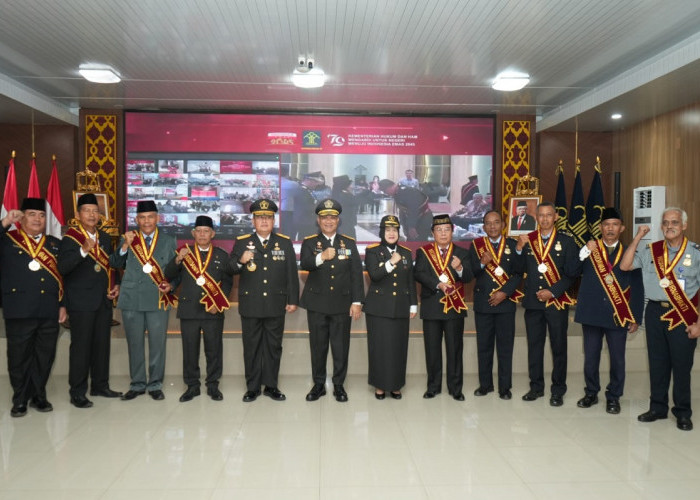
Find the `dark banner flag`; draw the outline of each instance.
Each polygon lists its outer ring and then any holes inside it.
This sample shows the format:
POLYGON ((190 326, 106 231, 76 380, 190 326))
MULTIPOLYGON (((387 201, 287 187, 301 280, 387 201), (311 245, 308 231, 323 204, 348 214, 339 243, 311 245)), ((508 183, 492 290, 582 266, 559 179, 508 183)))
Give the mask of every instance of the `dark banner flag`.
POLYGON ((590 237, 588 230, 588 226, 586 218, 586 211, 580 171, 580 161, 577 161, 574 185, 569 214, 568 226, 571 233, 579 248, 583 246, 590 237))
POLYGON ((593 179, 586 204, 586 216, 590 235, 594 238, 599 239, 601 235, 600 223, 603 209, 605 208, 604 196, 602 186, 600 160, 598 157, 595 167, 595 171, 593 179))
POLYGON ((566 198, 566 194, 564 176, 563 162, 560 160, 556 170, 558 178, 555 200, 555 206, 558 216, 556 223, 556 227, 558 231, 568 232, 568 212, 566 198))

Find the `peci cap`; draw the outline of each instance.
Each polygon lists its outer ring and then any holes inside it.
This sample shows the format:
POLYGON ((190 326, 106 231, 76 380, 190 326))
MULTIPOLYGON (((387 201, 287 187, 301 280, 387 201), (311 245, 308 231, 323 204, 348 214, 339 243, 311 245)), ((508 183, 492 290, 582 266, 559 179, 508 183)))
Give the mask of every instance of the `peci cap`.
POLYGON ((527 207, 527 202, 523 200, 519 200, 517 203, 516 207, 527 207))
POLYGON ((272 216, 278 211, 278 207, 272 200, 266 199, 259 199, 250 204, 250 211, 253 215, 266 216, 272 216))
POLYGON ((154 200, 143 200, 137 202, 137 213, 150 212, 158 212, 156 204, 154 200))
POLYGON ((46 211, 46 201, 42 198, 38 198, 28 197, 23 199, 22 204, 20 210, 24 211, 27 210, 31 210, 46 211))
POLYGON ((319 202, 315 209, 315 213, 320 216, 333 215, 339 215, 342 211, 342 206, 335 200, 329 198, 319 202))
POLYGON ((450 218, 449 214, 441 214, 433 217, 433 221, 432 224, 431 229, 438 225, 448 224, 453 225, 453 224, 450 218))
POLYGON ((213 221, 211 217, 204 215, 200 215, 196 217, 196 218, 194 226, 197 227, 208 227, 213 229, 213 221))
POLYGON ((623 221, 622 215, 619 210, 614 207, 605 207, 602 212, 601 218, 601 222, 608 219, 618 219, 621 221, 623 221))
POLYGON ((83 205, 98 205, 98 202, 96 196, 92 193, 86 193, 82 195, 78 199, 77 203, 77 207, 79 208, 83 205))
POLYGON ((349 177, 348 175, 343 175, 339 176, 333 177, 333 182, 334 186, 338 186, 338 188, 343 189, 344 189, 350 186, 352 182, 349 177))

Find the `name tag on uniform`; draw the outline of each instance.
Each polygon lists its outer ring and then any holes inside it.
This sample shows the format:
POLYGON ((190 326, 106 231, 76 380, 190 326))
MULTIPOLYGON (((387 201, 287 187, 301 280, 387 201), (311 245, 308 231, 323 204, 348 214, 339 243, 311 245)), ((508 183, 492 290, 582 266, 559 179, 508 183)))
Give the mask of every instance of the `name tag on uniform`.
POLYGON ((678 278, 677 281, 681 289, 681 290, 685 291, 685 282, 686 282, 685 278, 678 278))

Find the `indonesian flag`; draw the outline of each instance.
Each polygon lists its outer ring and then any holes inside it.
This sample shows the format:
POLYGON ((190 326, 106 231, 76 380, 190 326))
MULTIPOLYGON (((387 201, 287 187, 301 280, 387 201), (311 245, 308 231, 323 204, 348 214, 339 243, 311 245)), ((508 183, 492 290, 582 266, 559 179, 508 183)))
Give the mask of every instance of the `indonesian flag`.
POLYGON ((34 198, 41 198, 40 190, 37 176, 36 167, 35 157, 33 155, 31 162, 31 167, 29 181, 29 185, 28 190, 27 197, 34 198))
POLYGON ((52 162, 52 172, 47 190, 46 201, 46 234, 53 236, 57 238, 62 238, 61 232, 61 228, 65 223, 56 163, 54 155, 52 162))
MULTIPOLYGON (((5 186, 3 199, 0 214, 0 218, 4 218, 11 210, 19 209, 19 206, 17 194, 16 180, 14 164, 14 157, 12 157, 9 163, 9 167, 5 186)), ((13 224, 10 229, 16 229, 15 225, 13 224)))

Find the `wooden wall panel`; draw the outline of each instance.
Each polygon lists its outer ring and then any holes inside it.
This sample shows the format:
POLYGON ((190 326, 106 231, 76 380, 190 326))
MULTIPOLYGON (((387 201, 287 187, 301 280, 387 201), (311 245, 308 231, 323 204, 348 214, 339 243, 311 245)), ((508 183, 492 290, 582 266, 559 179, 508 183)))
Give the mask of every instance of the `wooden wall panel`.
POLYGON ((613 134, 613 160, 621 174, 621 208, 626 219, 631 221, 632 213, 632 199, 633 189, 641 186, 666 185, 666 206, 680 206, 688 213, 689 221, 687 236, 697 243, 700 239, 700 102, 692 105, 638 124, 613 134))

